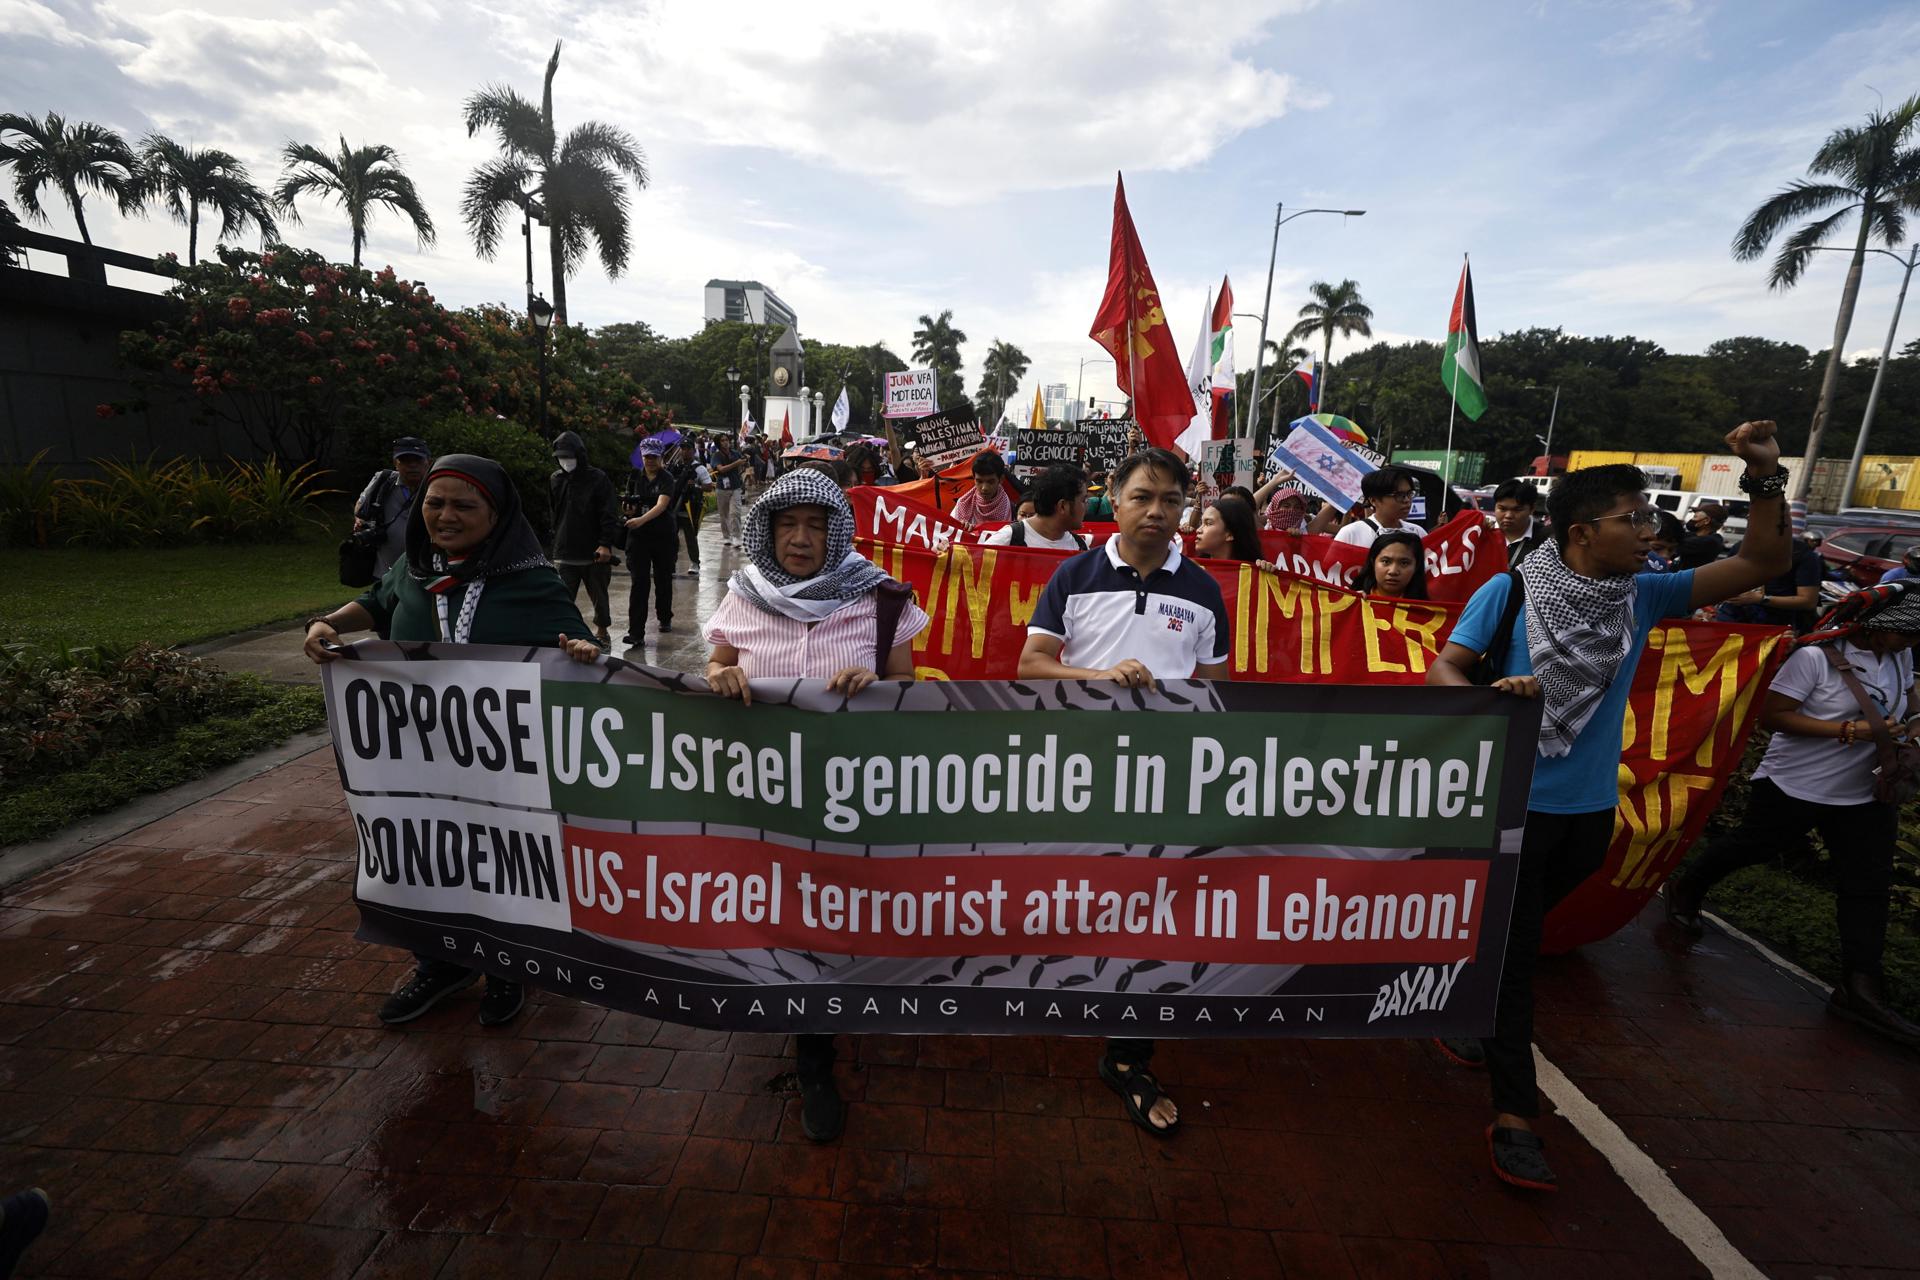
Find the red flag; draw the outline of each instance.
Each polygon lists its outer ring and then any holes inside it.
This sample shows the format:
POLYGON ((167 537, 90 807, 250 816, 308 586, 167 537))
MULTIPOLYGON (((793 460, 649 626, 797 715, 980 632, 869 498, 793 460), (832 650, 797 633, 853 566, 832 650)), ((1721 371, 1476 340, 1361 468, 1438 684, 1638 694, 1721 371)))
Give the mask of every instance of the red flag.
POLYGON ((779 444, 783 447, 791 446, 794 442, 790 425, 790 410, 783 410, 783 420, 779 444))
POLYGON ((1117 178, 1108 283, 1089 336, 1113 356, 1118 385, 1131 399, 1134 415, 1150 445, 1169 449, 1194 418, 1194 397, 1165 319, 1156 287, 1126 205, 1123 181, 1117 178))

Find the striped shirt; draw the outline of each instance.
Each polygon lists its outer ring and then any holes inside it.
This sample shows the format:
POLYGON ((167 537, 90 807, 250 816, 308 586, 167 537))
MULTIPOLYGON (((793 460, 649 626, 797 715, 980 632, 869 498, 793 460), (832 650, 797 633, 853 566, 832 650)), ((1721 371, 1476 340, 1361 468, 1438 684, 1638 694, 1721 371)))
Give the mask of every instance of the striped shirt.
MULTIPOLYGON (((731 646, 738 652, 738 664, 749 679, 810 678, 827 679, 849 668, 876 670, 876 597, 872 592, 814 625, 762 610, 740 595, 729 593, 709 621, 706 638, 710 644, 731 646)), ((910 640, 931 624, 931 618, 911 599, 905 603, 895 632, 894 645, 910 640)))

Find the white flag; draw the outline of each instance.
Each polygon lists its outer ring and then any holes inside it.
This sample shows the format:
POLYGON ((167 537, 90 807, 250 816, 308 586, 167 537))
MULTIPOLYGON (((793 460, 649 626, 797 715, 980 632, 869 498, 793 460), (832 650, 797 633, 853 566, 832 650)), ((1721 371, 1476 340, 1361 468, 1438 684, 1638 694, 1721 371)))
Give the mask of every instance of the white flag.
POLYGON ((1196 457, 1202 442, 1211 437, 1211 376, 1213 364, 1211 330, 1214 307, 1210 290, 1204 305, 1202 320, 1187 370, 1190 388, 1194 398, 1194 415, 1189 426, 1174 440, 1175 448, 1188 458, 1196 457))
POLYGON ((830 419, 834 429, 838 431, 844 431, 847 427, 850 417, 850 405, 846 386, 844 384, 831 412, 830 419))

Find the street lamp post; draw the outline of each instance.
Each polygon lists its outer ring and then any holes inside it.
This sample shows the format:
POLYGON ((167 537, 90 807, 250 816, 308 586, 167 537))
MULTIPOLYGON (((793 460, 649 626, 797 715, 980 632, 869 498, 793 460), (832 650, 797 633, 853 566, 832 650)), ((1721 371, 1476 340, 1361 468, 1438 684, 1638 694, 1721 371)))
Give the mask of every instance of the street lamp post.
POLYGON ((530 305, 531 318, 536 331, 536 339, 539 349, 540 430, 544 439, 548 431, 548 388, 547 345, 548 333, 553 319, 554 309, 541 295, 535 295, 530 305))
MULTIPOLYGON (((1546 460, 1546 469, 1542 474, 1551 474, 1551 445, 1557 413, 1557 407, 1562 387, 1560 383, 1554 385, 1549 421, 1544 439, 1536 435, 1535 440, 1542 440, 1543 449, 1546 460)), ((1524 389, 1532 389, 1543 390, 1547 388, 1539 384, 1524 384, 1524 389)))
POLYGON ((1076 401, 1082 400, 1084 388, 1084 368, 1087 363, 1114 363, 1111 359, 1103 357, 1082 358, 1079 362, 1079 370, 1076 385, 1076 401))
MULTIPOLYGON (((747 398, 745 388, 740 388, 741 413, 735 433, 744 428, 747 421, 747 398)), ((730 384, 738 386, 741 374, 737 368, 731 365, 725 370, 725 375, 730 384)))
MULTIPOLYGON (((1916 244, 1905 261, 1892 254, 1896 261, 1902 261, 1905 269, 1880 359, 1870 391, 1844 484, 1839 507, 1844 510, 1853 503, 1869 434, 1874 417, 1887 365, 1890 359, 1896 332, 1910 281, 1916 265, 1920 263, 1920 244, 1916 244)), ((1874 252, 1887 252, 1883 250, 1870 250, 1874 252)))
MULTIPOLYGON (((1284 214, 1284 203, 1276 203, 1276 215, 1270 249, 1270 260, 1263 305, 1253 380, 1249 398, 1254 405, 1258 406, 1262 367, 1270 313, 1271 291, 1277 254, 1277 240, 1280 227, 1295 218, 1316 213, 1338 214, 1344 217, 1364 216, 1366 210, 1318 208, 1300 210, 1290 215, 1284 214)), ((1248 484, 1252 477, 1251 439, 1242 447, 1236 439, 1236 483, 1248 484)))

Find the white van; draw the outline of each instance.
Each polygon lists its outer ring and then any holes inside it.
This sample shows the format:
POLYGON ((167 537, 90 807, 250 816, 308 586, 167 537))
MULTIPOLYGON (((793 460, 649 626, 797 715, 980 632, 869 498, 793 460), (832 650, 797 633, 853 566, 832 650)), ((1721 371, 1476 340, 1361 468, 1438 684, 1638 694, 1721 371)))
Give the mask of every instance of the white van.
POLYGON ((1708 502, 1719 503, 1728 510, 1728 518, 1720 531, 1729 545, 1737 546, 1746 531, 1749 502, 1746 498, 1707 494, 1689 490, 1663 489, 1651 489, 1646 492, 1649 500, 1660 509, 1672 512, 1684 522, 1693 509, 1708 502))

